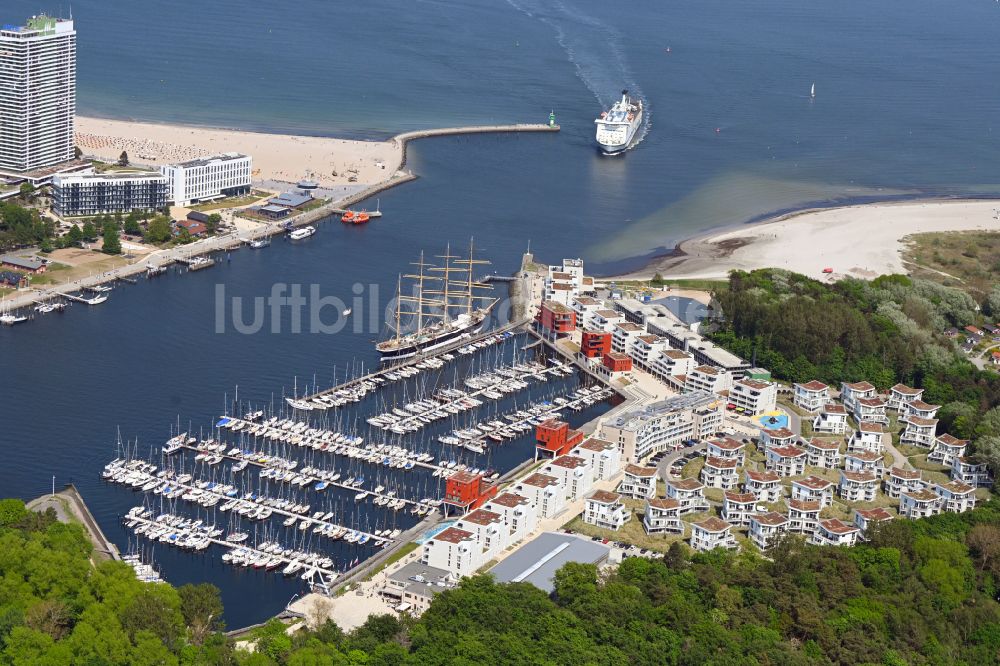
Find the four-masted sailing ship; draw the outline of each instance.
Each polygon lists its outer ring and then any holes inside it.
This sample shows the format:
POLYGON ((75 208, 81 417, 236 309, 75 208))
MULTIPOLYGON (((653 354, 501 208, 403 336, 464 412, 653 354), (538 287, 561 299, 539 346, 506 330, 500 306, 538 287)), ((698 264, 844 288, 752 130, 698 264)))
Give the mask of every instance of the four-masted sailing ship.
POLYGON ((451 254, 449 245, 445 255, 436 255, 444 264, 439 266, 426 263, 422 252, 419 262, 412 264, 419 269, 416 274, 401 275, 398 281, 395 321, 391 323, 392 337, 375 345, 383 361, 401 360, 442 347, 463 337, 468 337, 481 330, 491 310, 500 299, 480 293, 486 290, 492 290, 492 286, 474 280, 475 266, 491 264, 488 260, 475 259, 473 243, 470 239, 468 259, 451 254), (408 332, 401 321, 409 316, 408 326, 416 326, 408 332), (404 278, 413 287, 404 292, 404 278))

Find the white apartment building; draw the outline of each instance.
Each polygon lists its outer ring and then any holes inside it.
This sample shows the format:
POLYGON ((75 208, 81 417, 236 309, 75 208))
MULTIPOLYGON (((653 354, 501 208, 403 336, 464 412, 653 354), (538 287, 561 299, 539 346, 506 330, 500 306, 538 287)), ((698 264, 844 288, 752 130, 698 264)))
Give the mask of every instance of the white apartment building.
POLYGON ((721 514, 722 519, 733 525, 738 525, 742 526, 749 525, 751 517, 757 513, 755 508, 756 502, 756 496, 752 493, 740 493, 727 491, 724 495, 724 499, 723 508, 721 514))
POLYGON ((806 458, 806 453, 804 449, 794 446, 780 446, 767 448, 765 464, 767 468, 783 477, 789 477, 803 474, 805 470, 806 458))
POLYGON ((424 543, 421 561, 425 565, 448 571, 459 577, 471 575, 484 564, 487 560, 483 558, 483 552, 476 539, 475 535, 471 532, 454 527, 449 527, 424 543))
POLYGON ((860 531, 855 525, 846 523, 838 519, 820 520, 810 540, 813 543, 817 545, 840 546, 851 546, 855 545, 860 531))
POLYGON ((715 395, 703 392, 698 392, 673 397, 614 417, 601 424, 600 438, 618 446, 624 462, 637 463, 649 456, 662 451, 672 451, 682 446, 689 440, 698 440, 712 435, 722 427, 724 403, 715 395))
POLYGON ((577 322, 581 328, 586 328, 586 324, 597 311, 603 309, 603 304, 598 299, 588 296, 578 296, 572 300, 570 306, 577 314, 577 322))
POLYGON ((759 414, 776 409, 777 385, 773 383, 749 378, 744 378, 733 383, 729 393, 729 402, 751 414, 759 414))
POLYGON ((884 452, 884 441, 887 436, 887 432, 883 424, 867 422, 868 423, 859 423, 859 429, 853 432, 848 442, 848 451, 869 451, 875 453, 880 453, 884 452))
POLYGON ((696 367, 694 357, 688 352, 675 349, 663 349, 654 357, 649 372, 662 381, 666 381, 668 378, 685 377, 696 367))
POLYGON ((771 448, 792 446, 796 444, 798 440, 798 436, 793 432, 787 428, 768 429, 766 428, 761 430, 761 436, 760 440, 761 446, 765 451, 771 448))
POLYGON ((927 517, 941 513, 942 498, 936 493, 926 489, 907 491, 903 492, 900 497, 899 512, 901 517, 916 519, 927 517))
POLYGON ((917 416, 926 419, 932 419, 936 417, 937 412, 940 408, 940 405, 935 405, 927 403, 921 400, 915 400, 904 404, 900 412, 900 416, 917 416))
POLYGON ((662 351, 667 348, 667 343, 664 339, 651 335, 640 335, 631 340, 631 345, 626 353, 632 358, 634 364, 638 365, 639 368, 647 372, 651 372, 654 360, 660 356, 662 351))
POLYGON ((708 509, 709 505, 704 495, 704 484, 695 479, 668 479, 665 483, 665 491, 667 498, 678 501, 681 514, 703 511, 708 509))
POLYGON ((807 460, 807 465, 815 467, 820 467, 832 469, 839 467, 841 462, 840 443, 836 441, 814 438, 805 445, 807 460))
POLYGON ((562 303, 569 307, 573 300, 582 294, 593 293, 593 279, 585 277, 582 259, 564 259, 562 265, 549 265, 544 287, 546 299, 562 303))
POLYGON ((904 424, 904 428, 900 434, 900 443, 920 446, 926 448, 931 448, 935 442, 936 436, 936 429, 938 420, 933 418, 924 418, 912 414, 901 417, 900 422, 904 424))
POLYGON ((818 412, 829 403, 830 397, 829 386, 817 380, 813 380, 805 383, 795 383, 793 386, 793 404, 802 409, 812 412, 818 412))
POLYGON ((628 464, 624 468, 623 478, 618 488, 618 494, 634 499, 648 499, 656 496, 657 469, 653 467, 644 467, 628 464))
POLYGON ((876 388, 867 381, 853 383, 843 382, 841 388, 841 400, 845 408, 849 411, 854 411, 856 401, 863 398, 867 399, 876 397, 876 388))
POLYGON ((622 466, 622 455, 618 447, 611 443, 595 438, 589 438, 572 450, 571 454, 589 461, 590 467, 594 475, 595 480, 608 480, 617 475, 622 466))
POLYGON ((0 29, 0 172, 23 173, 57 165, 74 159, 75 140, 77 43, 74 21, 40 15, 29 18, 24 26, 4 25, 0 29))
POLYGON ((621 501, 621 496, 616 493, 600 490, 596 490, 585 499, 585 507, 583 516, 584 522, 606 529, 618 530, 631 518, 631 514, 621 501))
POLYGON ((527 498, 513 493, 504 493, 484 504, 483 508, 487 510, 500 515, 507 527, 509 534, 509 543, 514 544, 520 541, 533 532, 537 525, 538 516, 535 508, 527 498))
POLYGON ((732 389, 732 375, 725 371, 708 365, 697 366, 687 374, 684 388, 685 392, 701 392, 718 393, 732 389))
POLYGON ((884 473, 884 462, 882 454, 869 451, 853 451, 845 454, 844 459, 844 470, 852 472, 860 472, 867 471, 880 476, 884 473))
POLYGON ((482 561, 488 561, 495 557, 511 544, 510 531, 501 514, 484 509, 477 509, 461 517, 453 527, 473 533, 478 546, 482 549, 482 561))
POLYGON ((536 473, 514 485, 513 492, 528 499, 536 510, 539 518, 552 518, 562 513, 566 507, 566 495, 557 478, 540 473, 536 473))
POLYGON ((790 521, 785 515, 773 511, 751 516, 749 534, 751 542, 759 549, 763 551, 767 550, 781 535, 787 531, 790 521))
POLYGON ((690 545, 693 549, 700 552, 706 552, 716 548, 735 549, 738 545, 728 523, 714 516, 692 524, 691 529, 690 545))
POLYGON ((968 443, 968 440, 960 440, 947 433, 944 433, 936 438, 933 449, 928 455, 928 461, 935 462, 945 466, 951 467, 956 458, 960 458, 965 456, 968 443))
POLYGON ((648 534, 665 533, 672 533, 683 534, 685 528, 680 518, 680 503, 674 499, 655 498, 647 500, 645 513, 643 519, 643 527, 648 534))
POLYGON ((952 480, 958 481, 978 487, 989 487, 993 485, 994 480, 993 475, 986 463, 977 462, 969 458, 961 457, 955 457, 952 462, 951 475, 952 480))
POLYGON ((818 476, 809 476, 803 479, 793 481, 792 486, 791 495, 792 499, 809 502, 818 502, 822 508, 832 505, 833 499, 833 491, 834 483, 818 476))
POLYGON ((593 472, 587 459, 569 455, 565 455, 553 460, 542 468, 542 473, 556 478, 563 489, 569 502, 576 501, 592 490, 594 480, 593 472))
POLYGON ((946 483, 935 483, 934 488, 937 494, 941 497, 942 505, 942 509, 949 512, 960 513, 974 509, 976 502, 975 487, 958 481, 951 481, 946 483))
POLYGON ((923 389, 909 387, 900 383, 890 388, 888 399, 888 409, 903 413, 906 404, 922 399, 923 389))
POLYGON ((745 444, 742 442, 730 437, 724 437, 707 441, 706 447, 706 456, 710 458, 729 459, 736 460, 741 466, 744 462, 745 456, 745 444))
POLYGON ((803 534, 813 534, 817 526, 821 509, 819 502, 812 501, 793 500, 789 500, 788 504, 789 510, 789 520, 788 531, 803 534))
POLYGON ((160 171, 167 178, 170 203, 180 206, 188 206, 195 203, 231 196, 249 193, 252 175, 252 157, 238 153, 231 152, 160 167, 160 171))
POLYGON ((870 398, 857 398, 854 402, 853 416, 858 423, 869 422, 873 422, 883 424, 888 424, 889 420, 886 414, 886 402, 881 398, 877 396, 870 398))
POLYGON ((831 403, 827 403, 813 419, 813 430, 818 433, 841 434, 845 433, 847 429, 847 410, 841 405, 831 403))
POLYGON ((725 490, 736 488, 739 482, 738 461, 732 458, 728 459, 708 457, 706 460, 700 472, 700 480, 708 487, 719 488, 725 490))
POLYGON ((871 509, 855 509, 853 524, 860 530, 859 538, 863 538, 864 534, 871 526, 894 519, 892 514, 882 507, 878 507, 871 509))
POLYGON ((916 470, 907 470, 895 466, 890 469, 885 481, 885 492, 888 497, 893 498, 899 498, 903 492, 916 491, 923 488, 922 474, 916 470))
POLYGON ((612 331, 612 351, 624 354, 627 354, 637 339, 645 334, 645 330, 642 326, 626 321, 615 325, 612 331))
POLYGON ((613 309, 600 309, 591 313, 590 318, 586 323, 585 328, 590 329, 608 332, 612 332, 618 324, 625 323, 625 318, 623 314, 613 309))
POLYGON ((874 473, 868 471, 860 472, 853 472, 842 470, 838 491, 839 496, 847 502, 870 502, 874 501, 877 491, 879 479, 874 473))
POLYGON ((773 471, 757 471, 748 469, 744 471, 744 491, 755 495, 758 501, 764 503, 774 503, 779 501, 783 495, 783 489, 781 483, 781 477, 773 471))

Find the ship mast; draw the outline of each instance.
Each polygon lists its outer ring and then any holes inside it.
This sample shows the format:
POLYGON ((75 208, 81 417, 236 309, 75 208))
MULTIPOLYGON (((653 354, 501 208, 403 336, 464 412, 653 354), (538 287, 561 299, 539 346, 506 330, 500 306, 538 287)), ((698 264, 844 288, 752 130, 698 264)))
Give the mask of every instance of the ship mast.
POLYGON ((402 295, 401 286, 401 275, 398 275, 397 280, 397 298, 395 324, 395 337, 398 344, 400 337, 400 327, 402 295))
POLYGON ((466 260, 459 260, 454 263, 466 265, 468 273, 467 280, 465 284, 466 289, 463 295, 466 299, 466 304, 465 308, 467 313, 471 314, 473 310, 473 303, 475 299, 485 300, 489 300, 489 297, 474 296, 473 288, 492 289, 492 286, 475 281, 473 275, 474 265, 481 264, 490 264, 489 260, 474 260, 474 239, 470 238, 469 258, 466 260))
POLYGON ((428 276, 425 272, 425 267, 433 267, 424 261, 424 253, 421 251, 420 261, 410 264, 419 267, 418 275, 408 274, 402 276, 416 281, 416 296, 404 296, 400 294, 399 301, 411 301, 416 303, 416 311, 406 313, 417 315, 417 325, 416 330, 419 331, 423 328, 423 320, 425 316, 427 317, 442 316, 432 312, 425 312, 424 306, 429 305, 441 305, 440 301, 426 298, 424 293, 435 293, 437 292, 424 291, 424 282, 427 280, 439 280, 440 278, 433 276, 428 276))
POLYGON ((433 267, 429 270, 436 272, 442 272, 443 287, 442 291, 430 291, 426 293, 442 295, 442 301, 444 305, 444 320, 448 321, 450 317, 449 307, 453 307, 449 299, 453 294, 448 287, 454 284, 460 284, 451 280, 451 273, 460 272, 465 269, 460 269, 452 267, 452 260, 459 256, 450 254, 450 242, 446 247, 446 255, 436 255, 437 258, 446 260, 443 267, 433 267))

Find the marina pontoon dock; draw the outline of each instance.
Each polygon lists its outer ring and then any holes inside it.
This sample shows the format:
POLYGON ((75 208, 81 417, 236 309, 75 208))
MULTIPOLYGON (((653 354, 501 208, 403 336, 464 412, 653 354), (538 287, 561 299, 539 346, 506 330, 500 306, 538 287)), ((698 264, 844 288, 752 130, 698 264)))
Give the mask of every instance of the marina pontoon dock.
MULTIPOLYGON (((199 487, 197 479, 190 478, 191 483, 154 475, 144 471, 138 466, 134 469, 128 469, 128 463, 121 463, 116 467, 113 463, 107 468, 114 472, 107 480, 132 487, 147 493, 161 494, 170 499, 180 499, 206 506, 198 500, 203 496, 215 502, 210 505, 216 506, 219 502, 234 503, 226 511, 241 506, 252 510, 256 517, 261 520, 268 519, 273 513, 289 519, 294 518, 298 524, 298 529, 303 530, 302 524, 313 529, 313 533, 336 539, 345 538, 356 535, 360 540, 350 542, 362 545, 371 542, 373 546, 382 546, 389 542, 391 538, 336 524, 317 516, 304 515, 310 507, 306 504, 306 512, 295 512, 282 508, 276 499, 257 495, 257 500, 216 491, 212 486, 199 487), (149 483, 156 483, 151 488, 149 483)), ((252 513, 248 510, 243 516, 252 513)))

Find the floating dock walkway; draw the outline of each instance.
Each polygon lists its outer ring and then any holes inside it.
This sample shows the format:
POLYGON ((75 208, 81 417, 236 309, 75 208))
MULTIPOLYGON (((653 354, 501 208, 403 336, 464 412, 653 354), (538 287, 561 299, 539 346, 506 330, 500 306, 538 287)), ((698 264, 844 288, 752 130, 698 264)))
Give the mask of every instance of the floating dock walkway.
MULTIPOLYGON (((285 557, 271 554, 242 543, 236 543, 207 536, 201 537, 207 539, 213 544, 232 550, 245 550, 260 558, 266 557, 271 558, 277 558, 282 561, 278 566, 287 566, 294 562, 302 563, 302 569, 312 570, 330 577, 329 582, 333 580, 341 574, 336 571, 304 563, 285 557)), ((141 517, 137 515, 128 515, 123 518, 123 522, 139 525, 145 525, 148 529, 160 527, 170 527, 167 524, 151 519, 141 517)), ((172 544, 168 541, 156 541, 160 543, 172 544)), ((145 538, 146 533, 136 535, 145 538)))
MULTIPOLYGON (((199 488, 189 483, 181 483, 173 479, 159 479, 163 485, 190 491, 198 491, 200 495, 206 495, 217 498, 219 502, 235 501, 243 505, 250 505, 256 508, 269 510, 274 514, 281 515, 287 518, 295 517, 300 525, 304 523, 309 524, 311 528, 322 527, 326 530, 335 531, 343 530, 350 533, 367 536, 372 546, 379 546, 392 540, 383 536, 379 536, 356 529, 293 512, 269 505, 259 501, 237 497, 231 497, 207 488, 199 488)), ((157 480, 156 476, 148 475, 147 482, 157 480)), ((197 504, 197 501, 185 500, 197 504)), ((109 479, 114 483, 114 479, 109 479)), ((141 485, 137 489, 141 490, 141 485)), ((301 529, 297 527, 293 529, 301 529)))
MULTIPOLYGON (((300 471, 296 473, 308 479, 308 483, 303 486, 312 489, 316 483, 323 482, 328 486, 332 486, 358 494, 365 493, 366 497, 379 498, 394 501, 402 501, 407 505, 427 505, 421 502, 401 497, 387 495, 383 493, 377 493, 362 486, 347 485, 343 483, 325 480, 300 471)), ((254 451, 250 457, 239 456, 226 453, 215 453, 225 459, 233 461, 244 461, 253 466, 264 469, 275 467, 253 460, 253 455, 262 456, 267 454, 254 451)), ((184 444, 182 448, 203 454, 206 450, 184 444)), ((270 479, 280 483, 290 484, 292 482, 279 479, 270 479)), ((372 538, 382 538, 373 536, 372 538)))

